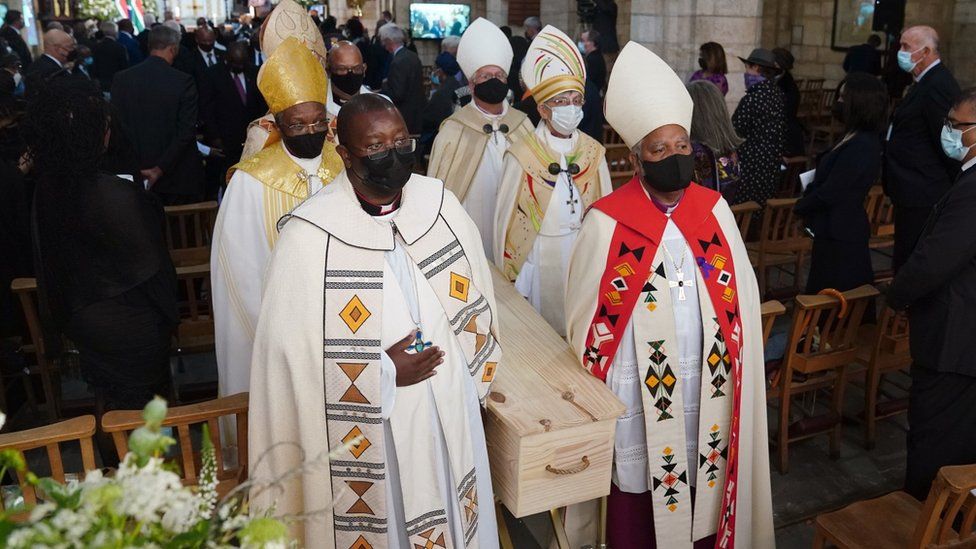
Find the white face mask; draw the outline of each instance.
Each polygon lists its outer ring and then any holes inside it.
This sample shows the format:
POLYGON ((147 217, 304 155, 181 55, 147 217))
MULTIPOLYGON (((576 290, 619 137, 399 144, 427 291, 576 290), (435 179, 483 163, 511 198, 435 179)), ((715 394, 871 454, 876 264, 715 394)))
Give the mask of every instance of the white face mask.
POLYGON ((22 74, 19 72, 13 74, 13 79, 16 87, 20 85, 22 78, 22 74))
POLYGON ((572 134, 577 128, 583 117, 582 107, 575 105, 566 105, 564 106, 550 107, 552 115, 549 121, 553 129, 559 133, 567 136, 572 134))

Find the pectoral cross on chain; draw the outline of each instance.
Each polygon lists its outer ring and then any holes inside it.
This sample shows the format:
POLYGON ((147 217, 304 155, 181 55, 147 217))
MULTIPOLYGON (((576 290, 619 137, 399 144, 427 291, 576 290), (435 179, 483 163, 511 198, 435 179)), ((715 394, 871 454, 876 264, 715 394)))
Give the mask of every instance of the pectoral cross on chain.
POLYGON ((675 277, 676 275, 677 280, 668 280, 668 284, 670 288, 678 287, 678 301, 685 301, 687 298, 685 291, 685 287, 694 287, 693 279, 685 280, 684 273, 680 270, 676 270, 675 277))
POLYGON ((571 184, 569 185, 570 197, 566 202, 566 204, 571 206, 571 213, 576 214, 575 207, 579 202, 575 195, 573 185, 571 184))

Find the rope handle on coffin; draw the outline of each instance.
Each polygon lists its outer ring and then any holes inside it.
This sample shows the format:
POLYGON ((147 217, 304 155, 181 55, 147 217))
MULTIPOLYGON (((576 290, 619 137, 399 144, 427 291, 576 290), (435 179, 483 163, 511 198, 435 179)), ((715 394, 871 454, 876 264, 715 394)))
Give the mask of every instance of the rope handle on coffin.
POLYGON ((585 470, 590 466, 590 462, 587 456, 584 455, 581 459, 581 464, 574 467, 562 469, 563 468, 556 468, 551 465, 547 465, 545 469, 549 472, 558 475, 568 475, 580 473, 585 470))

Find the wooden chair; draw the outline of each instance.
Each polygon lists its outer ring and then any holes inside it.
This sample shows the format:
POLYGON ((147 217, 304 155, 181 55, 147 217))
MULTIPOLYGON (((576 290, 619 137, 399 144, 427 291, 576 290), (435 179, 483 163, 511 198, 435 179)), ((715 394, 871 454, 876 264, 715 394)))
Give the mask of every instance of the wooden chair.
POLYGON ((192 354, 214 350, 214 327, 212 297, 210 289, 210 268, 207 264, 177 267, 177 275, 180 285, 180 298, 179 303, 180 323, 177 330, 173 352, 178 355, 192 354))
MULTIPOLYGON (((46 449, 50 470, 50 477, 64 484, 66 475, 61 452, 61 443, 76 441, 80 444, 83 470, 78 473, 84 473, 97 468, 92 441, 96 425, 95 417, 90 414, 41 427, 22 431, 0 434, 0 449, 15 449, 22 453, 41 448, 46 449)), ((10 472, 15 474, 26 505, 31 507, 37 503, 37 495, 33 487, 26 482, 25 475, 18 472, 10 472)), ((0 510, 4 510, 4 503, 0 497, 0 510)))
POLYGON ((808 79, 803 82, 804 86, 800 90, 818 90, 822 89, 826 79, 821 78, 819 79, 808 79))
POLYGON ((860 331, 860 342, 856 361, 866 367, 865 398, 865 444, 868 449, 874 448, 876 440, 876 424, 878 420, 893 416, 905 412, 908 406, 908 397, 880 401, 881 384, 885 374, 907 369, 913 362, 909 350, 909 324, 907 316, 904 312, 896 312, 886 307, 877 325, 865 325, 860 331))
MULTIPOLYGON (((38 375, 41 380, 46 412, 50 420, 56 420, 60 415, 60 380, 57 367, 58 360, 48 355, 40 320, 39 309, 37 283, 35 278, 16 278, 11 283, 11 292, 17 296, 24 314, 31 342, 21 347, 23 352, 34 355, 37 364, 28 370, 28 375, 38 375)), ((33 388, 29 379, 25 378, 25 387, 28 397, 28 401, 31 406, 36 406, 36 400, 33 395, 33 388)))
POLYGON ((798 109, 797 114, 797 118, 807 124, 818 114, 823 89, 801 89, 798 109))
POLYGON ((795 198, 801 196, 800 174, 808 170, 809 161, 809 157, 805 156, 799 156, 795 157, 784 157, 783 161, 787 168, 781 174, 779 185, 775 193, 775 198, 795 198))
POLYGON ((810 140, 808 146, 808 155, 814 156, 814 146, 818 141, 828 147, 832 145, 843 131, 843 127, 834 119, 833 112, 833 107, 836 97, 836 90, 821 90, 820 100, 814 115, 808 119, 810 134, 810 140))
POLYGON ((748 241, 750 237, 749 233, 754 215, 762 208, 755 200, 742 203, 731 206, 732 211, 743 241, 748 241))
POLYGON ((633 178, 635 171, 634 167, 631 161, 631 150, 623 144, 607 146, 605 156, 611 176, 612 183, 614 190, 633 178))
POLYGON ((767 201, 763 215, 759 241, 746 243, 752 264, 756 269, 761 295, 766 295, 768 288, 768 269, 775 267, 782 270, 787 265, 793 264, 793 293, 799 292, 801 268, 806 254, 812 247, 812 241, 803 230, 801 220, 794 214, 793 209, 797 199, 771 199, 767 201))
POLYGON ((178 267, 192 265, 207 264, 210 260, 210 249, 218 205, 216 201, 210 201, 192 204, 175 206, 167 206, 165 210, 167 218, 165 235, 168 248, 174 265, 178 267))
POLYGON ((797 295, 792 324, 787 342, 786 352, 777 381, 770 389, 767 398, 779 401, 779 414, 777 444, 780 472, 788 472, 788 451, 789 443, 826 433, 830 434, 830 452, 832 457, 838 456, 842 429, 841 420, 846 369, 857 357, 857 334, 866 307, 879 292, 872 286, 866 285, 843 293, 832 291, 837 295, 797 295), (832 388, 830 411, 823 415, 806 417, 795 422, 791 421, 792 401, 794 396, 823 388, 832 388))
POLYGON ((879 498, 857 502, 835 512, 819 515, 815 522, 816 531, 813 545, 814 549, 822 549, 829 543, 842 549, 906 548, 911 549, 959 549, 976 547, 976 534, 973 529, 976 518, 976 499, 971 492, 976 486, 976 465, 942 466, 923 505, 905 492, 893 492, 879 498))
MULTIPOLYGON (((871 233, 869 241, 869 248, 885 255, 890 255, 890 251, 894 246, 894 211, 893 206, 880 185, 875 185, 869 191, 865 200, 865 207, 868 217, 871 233)), ((884 269, 875 272, 875 283, 893 278, 893 269, 884 269)))
POLYGON ((611 145, 624 145, 622 137, 617 134, 615 130, 608 124, 604 124, 603 129, 603 134, 602 141, 604 145, 608 147, 611 145))
POLYGON ((761 303, 761 315, 763 330, 763 345, 765 346, 777 318, 785 312, 785 306, 777 300, 771 300, 761 303))
MULTIPOLYGON (((217 463, 218 493, 221 497, 247 478, 248 455, 247 451, 248 393, 240 393, 235 395, 195 404, 170 408, 163 423, 163 427, 175 427, 178 453, 174 460, 181 466, 181 474, 184 485, 194 485, 199 482, 200 450, 193 447, 190 427, 206 423, 209 428, 210 437, 216 451, 217 463), (220 432, 220 417, 236 416, 236 467, 228 469, 224 463, 220 432)), ((101 430, 112 436, 120 461, 128 452, 127 439, 130 432, 144 424, 141 410, 107 411, 101 419, 101 430)))

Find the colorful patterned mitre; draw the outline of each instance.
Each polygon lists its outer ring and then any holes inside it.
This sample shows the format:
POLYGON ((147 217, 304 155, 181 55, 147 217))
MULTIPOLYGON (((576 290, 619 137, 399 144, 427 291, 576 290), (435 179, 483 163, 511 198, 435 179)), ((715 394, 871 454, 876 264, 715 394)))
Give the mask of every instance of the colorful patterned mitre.
POLYGON ((281 0, 275 7, 262 26, 260 38, 261 47, 265 55, 270 57, 279 46, 283 44, 285 40, 291 37, 297 38, 301 43, 315 54, 321 63, 325 63, 327 52, 323 37, 309 14, 303 7, 293 0, 281 0))
POLYGON ((568 91, 577 91, 583 95, 586 76, 586 72, 584 60, 575 43, 565 33, 548 24, 532 41, 521 68, 521 77, 528 91, 534 98, 537 104, 541 104, 556 95, 568 91))
POLYGON ((507 72, 511 65, 513 57, 513 51, 510 43, 501 30, 493 23, 484 18, 477 18, 465 31, 458 45, 457 54, 457 61, 466 77, 471 79, 476 71, 482 67, 492 65, 500 67, 507 72))
POLYGON ((311 52, 296 37, 288 37, 270 56, 258 75, 257 84, 272 113, 277 114, 292 106, 308 102, 327 103, 328 80, 321 65, 311 52))
POLYGON ((674 124, 681 126, 690 133, 693 103, 684 83, 667 63, 648 49, 635 42, 630 42, 623 49, 614 64, 609 80, 604 104, 606 120, 623 139, 628 147, 633 147, 651 132, 663 126, 674 124))

